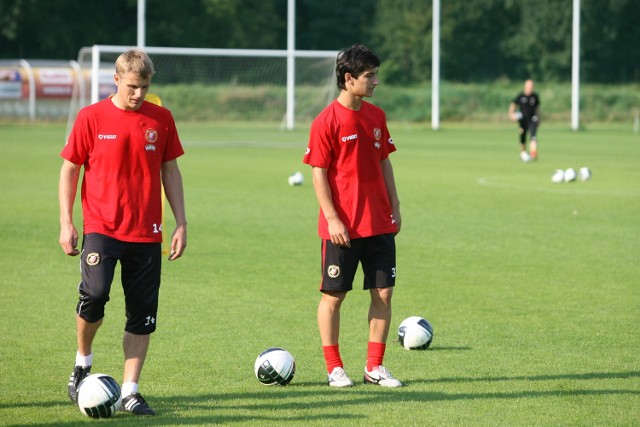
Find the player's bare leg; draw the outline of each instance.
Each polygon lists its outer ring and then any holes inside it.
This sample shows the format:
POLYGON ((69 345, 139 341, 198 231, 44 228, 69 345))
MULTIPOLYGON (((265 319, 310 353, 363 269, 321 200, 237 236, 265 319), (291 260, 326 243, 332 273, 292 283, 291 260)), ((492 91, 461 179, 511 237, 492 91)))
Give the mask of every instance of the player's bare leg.
POLYGON ((123 339, 123 346, 125 357, 124 373, 122 387, 122 407, 124 411, 129 412, 135 415, 155 415, 155 411, 150 407, 138 391, 138 383, 148 350, 150 339, 150 335, 141 335, 130 333, 125 331, 123 339))
POLYGON ((340 315, 340 308, 346 296, 346 292, 323 292, 318 308, 317 318, 322 344, 323 346, 336 345, 339 341, 340 315))
POLYGON ((125 331, 123 339, 123 346, 125 357, 125 362, 123 384, 129 382, 138 383, 140 376, 146 357, 150 340, 150 335, 139 335, 126 332, 125 331))
POLYGON ((102 319, 96 322, 91 323, 76 315, 78 350, 76 356, 76 361, 68 383, 68 394, 72 402, 77 404, 78 396, 78 386, 83 379, 90 374, 92 363, 92 344, 98 330, 102 323, 102 319))
POLYGON ((351 387, 353 383, 344 370, 342 361, 339 350, 340 309, 343 301, 346 297, 346 292, 324 292, 319 303, 317 316, 319 328, 328 375, 328 382, 331 387, 351 387))
POLYGON ((532 160, 536 160, 537 158, 537 141, 536 137, 532 137, 530 141, 530 153, 532 160))
POLYGON ((368 317, 370 330, 369 341, 373 342, 386 343, 390 326, 392 310, 391 301, 394 287, 389 287, 387 288, 376 288, 370 290, 371 300, 368 317))
POLYGON ((81 317, 76 315, 77 335, 78 347, 78 351, 81 355, 86 356, 90 355, 92 352, 92 344, 99 328, 102 325, 103 319, 92 323, 88 322, 81 317))
POLYGON ((401 387, 402 383, 394 377, 382 364, 387 339, 390 326, 392 310, 391 301, 394 287, 387 288, 376 288, 370 290, 371 300, 368 318, 370 330, 368 352, 364 378, 365 383, 369 383, 387 387, 401 387))

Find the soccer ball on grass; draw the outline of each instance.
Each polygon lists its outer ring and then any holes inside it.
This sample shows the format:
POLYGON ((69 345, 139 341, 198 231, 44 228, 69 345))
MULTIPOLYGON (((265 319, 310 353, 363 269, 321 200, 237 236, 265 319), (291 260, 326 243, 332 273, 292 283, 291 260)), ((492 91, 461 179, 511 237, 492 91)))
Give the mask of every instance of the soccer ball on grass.
POLYGON ((424 318, 417 316, 412 316, 402 321, 398 329, 398 336, 400 344, 402 347, 408 350, 424 350, 429 347, 433 339, 433 329, 430 323, 424 318))
POLYGON ((289 185, 293 186, 302 185, 304 181, 304 175, 300 172, 295 172, 295 173, 289 176, 288 181, 289 185))
POLYGON ((591 179, 592 174, 589 168, 587 167, 583 167, 579 169, 578 176, 581 181, 587 181, 590 179, 591 179))
POLYGON ((107 418, 112 416, 119 410, 121 403, 121 389, 117 382, 111 377, 105 374, 96 373, 88 376, 81 381, 78 388, 78 406, 81 412, 86 415, 93 418, 107 418))
POLYGON ((292 355, 287 351, 281 348, 274 347, 263 351, 257 358, 254 365, 254 371, 257 378, 263 385, 286 385, 293 379, 296 369, 295 361, 292 355))

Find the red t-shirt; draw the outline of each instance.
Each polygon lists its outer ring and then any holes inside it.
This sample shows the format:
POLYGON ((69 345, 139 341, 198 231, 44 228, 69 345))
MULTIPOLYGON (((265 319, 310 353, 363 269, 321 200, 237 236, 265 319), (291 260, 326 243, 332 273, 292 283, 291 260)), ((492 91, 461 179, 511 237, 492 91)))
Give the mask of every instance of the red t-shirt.
POLYGON ((81 193, 84 222, 84 233, 100 233, 122 241, 135 242, 162 242, 161 165, 184 154, 171 112, 164 108, 145 101, 138 111, 123 110, 115 106, 110 98, 80 110, 71 133, 61 154, 63 158, 75 164, 85 166, 81 193))
MULTIPOLYGON (((349 110, 336 100, 324 109, 314 121, 311 127, 309 143, 303 159, 304 164, 327 169, 327 176, 332 195, 333 203, 351 238, 359 238, 397 232, 397 227, 392 217, 392 211, 381 169, 381 161, 386 159, 390 153, 396 150, 387 128, 386 116, 383 110, 369 103, 363 101, 358 111, 349 110)), ((327 222, 321 211, 318 223, 319 236, 324 239, 330 239, 327 222)))

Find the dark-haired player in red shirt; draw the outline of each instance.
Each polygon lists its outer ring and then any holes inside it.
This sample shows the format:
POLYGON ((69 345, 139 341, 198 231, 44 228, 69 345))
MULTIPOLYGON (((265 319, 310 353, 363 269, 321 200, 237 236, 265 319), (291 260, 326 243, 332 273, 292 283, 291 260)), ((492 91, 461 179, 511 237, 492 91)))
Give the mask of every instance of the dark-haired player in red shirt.
POLYGON ((170 111, 144 100, 155 69, 150 59, 143 51, 129 50, 117 58, 115 80, 118 92, 112 97, 87 107, 80 111, 61 155, 64 159, 60 174, 59 190, 61 231, 60 244, 67 255, 78 256, 78 233, 73 222, 73 208, 80 169, 84 168, 81 193, 83 217, 83 237, 81 257, 81 277, 76 315, 78 348, 75 366, 68 384, 68 392, 72 401, 77 404, 78 383, 90 373, 93 361, 92 344, 98 329, 102 323, 117 261, 121 263, 121 280, 125 295, 126 321, 123 343, 125 359, 122 389, 122 409, 136 415, 156 415, 138 391, 138 382, 147 352, 151 333, 155 332, 160 282, 162 228, 161 183, 176 220, 176 228, 172 235, 170 261, 181 257, 187 242, 187 227, 181 174, 176 159, 184 153, 170 111))
POLYGON ((318 322, 330 387, 345 387, 354 385, 344 369, 339 349, 340 309, 347 294, 351 289, 358 264, 362 265, 364 276, 364 289, 369 290, 371 300, 369 312, 369 337, 367 359, 364 375, 365 382, 388 387, 398 387, 403 385, 382 365, 391 318, 391 302, 396 276, 395 235, 400 231, 401 219, 392 165, 388 156, 396 149, 388 132, 385 113, 379 108, 362 99, 371 96, 379 82, 377 71, 381 61, 366 47, 359 44, 338 53, 336 65, 337 84, 340 89, 339 97, 321 112, 312 124, 309 143, 303 161, 312 167, 313 182, 320 209, 318 230, 322 241, 322 281, 320 287, 322 294, 318 309, 318 322))

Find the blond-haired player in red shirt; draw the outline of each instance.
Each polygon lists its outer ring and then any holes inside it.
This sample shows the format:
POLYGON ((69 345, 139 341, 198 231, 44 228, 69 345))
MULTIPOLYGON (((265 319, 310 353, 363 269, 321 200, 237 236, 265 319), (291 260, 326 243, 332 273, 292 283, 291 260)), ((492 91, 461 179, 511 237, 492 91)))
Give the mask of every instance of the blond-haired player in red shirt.
POLYGON ((320 207, 318 228, 322 243, 322 281, 320 287, 322 294, 318 309, 318 322, 330 387, 346 387, 354 385, 344 369, 339 349, 340 309, 347 294, 351 289, 358 264, 362 265, 364 276, 364 287, 370 294, 368 351, 364 375, 364 382, 389 387, 403 386, 383 365, 383 361, 391 318, 391 302, 396 276, 395 235, 400 231, 401 219, 393 169, 388 155, 396 149, 388 132, 385 112, 363 99, 373 95, 375 87, 379 84, 378 74, 379 58, 364 45, 358 44, 339 53, 336 62, 337 84, 340 90, 339 97, 321 112, 311 126, 309 143, 303 161, 312 167, 313 184, 320 207))
POLYGON ((138 383, 147 352, 151 333, 155 331, 160 283, 162 228, 161 189, 163 185, 176 222, 176 228, 172 234, 169 261, 181 258, 187 243, 187 225, 185 212, 182 179, 177 160, 184 152, 170 111, 144 100, 154 73, 153 63, 145 53, 139 50, 131 50, 121 54, 115 62, 117 94, 81 110, 61 155, 63 159, 59 184, 60 220, 60 244, 67 255, 74 256, 81 254, 81 281, 79 287, 79 301, 76 308, 76 319, 78 347, 75 365, 68 384, 69 398, 77 404, 78 385, 90 372, 93 362, 92 344, 103 319, 116 264, 120 261, 122 286, 125 294, 126 318, 123 346, 125 358, 122 388, 122 409, 136 415, 156 415, 138 391, 138 383), (79 175, 84 167, 81 195, 83 218, 82 253, 77 248, 79 236, 73 222, 73 208, 79 175))

